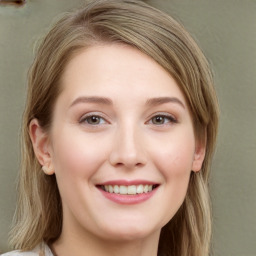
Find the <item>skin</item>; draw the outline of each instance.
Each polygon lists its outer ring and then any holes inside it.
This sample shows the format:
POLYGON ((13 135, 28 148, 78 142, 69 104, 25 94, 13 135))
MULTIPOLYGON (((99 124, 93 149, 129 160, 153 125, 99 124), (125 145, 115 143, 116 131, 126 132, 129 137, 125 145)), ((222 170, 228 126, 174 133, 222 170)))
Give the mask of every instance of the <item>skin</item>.
POLYGON ((83 50, 74 56, 68 64, 62 77, 61 82, 63 89, 56 101, 50 133, 43 132, 36 119, 31 121, 30 132, 35 152, 40 163, 48 168, 45 172, 49 175, 55 173, 63 204, 63 228, 60 238, 51 246, 58 255, 94 255, 125 255, 156 256, 159 237, 161 228, 175 215, 185 198, 191 171, 200 171, 206 148, 196 141, 189 109, 184 96, 173 78, 156 62, 136 49, 123 45, 97 45, 83 50), (153 195, 147 201, 130 205, 120 204, 107 199, 96 185, 115 180, 133 181, 137 179, 151 181, 158 186, 153 195))

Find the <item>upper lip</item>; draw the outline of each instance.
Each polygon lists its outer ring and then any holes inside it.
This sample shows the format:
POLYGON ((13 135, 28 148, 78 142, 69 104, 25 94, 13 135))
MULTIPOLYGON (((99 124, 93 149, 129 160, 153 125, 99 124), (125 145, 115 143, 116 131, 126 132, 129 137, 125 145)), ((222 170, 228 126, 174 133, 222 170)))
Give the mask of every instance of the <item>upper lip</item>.
POLYGON ((122 185, 126 186, 135 185, 155 185, 159 183, 155 182, 154 182, 146 180, 109 180, 111 181, 107 181, 96 185, 120 185, 118 186, 122 185))

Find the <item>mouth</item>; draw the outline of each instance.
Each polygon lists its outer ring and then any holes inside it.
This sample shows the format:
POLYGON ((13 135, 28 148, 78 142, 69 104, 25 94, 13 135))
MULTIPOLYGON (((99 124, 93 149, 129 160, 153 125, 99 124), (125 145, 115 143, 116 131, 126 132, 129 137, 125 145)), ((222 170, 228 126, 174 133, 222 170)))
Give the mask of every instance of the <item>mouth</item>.
POLYGON ((146 194, 151 192, 159 186, 159 184, 147 184, 129 185, 116 185, 112 184, 114 185, 97 185, 97 187, 105 192, 113 194, 126 195, 133 195, 146 194))

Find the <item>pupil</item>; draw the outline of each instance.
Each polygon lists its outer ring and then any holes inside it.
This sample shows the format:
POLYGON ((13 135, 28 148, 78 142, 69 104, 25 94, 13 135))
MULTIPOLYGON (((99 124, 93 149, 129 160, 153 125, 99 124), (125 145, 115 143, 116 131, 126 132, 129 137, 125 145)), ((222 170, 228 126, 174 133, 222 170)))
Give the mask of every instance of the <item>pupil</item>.
POLYGON ((91 117, 91 122, 94 123, 98 123, 99 119, 98 121, 98 117, 94 116, 91 117))
POLYGON ((159 116, 155 117, 155 122, 159 124, 159 123, 163 123, 163 117, 159 116))

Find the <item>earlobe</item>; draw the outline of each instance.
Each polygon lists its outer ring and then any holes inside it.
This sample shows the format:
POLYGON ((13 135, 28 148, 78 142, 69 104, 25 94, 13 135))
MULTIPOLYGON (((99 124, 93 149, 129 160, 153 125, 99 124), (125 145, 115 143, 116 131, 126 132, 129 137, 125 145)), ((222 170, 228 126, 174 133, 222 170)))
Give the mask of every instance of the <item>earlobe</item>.
POLYGON ((42 166, 42 169, 46 175, 50 175, 54 174, 54 169, 46 166, 44 166, 46 165, 42 166))
POLYGON ((201 170, 203 162, 205 157, 206 150, 206 146, 205 144, 207 143, 198 143, 196 146, 195 150, 194 157, 192 165, 192 171, 197 172, 201 170))
POLYGON ((49 137, 47 133, 41 128, 37 119, 33 119, 30 123, 29 130, 30 138, 33 146, 34 152, 39 162, 42 166, 42 170, 48 175, 50 175, 54 173, 54 171, 52 167, 52 161, 50 148, 49 137))

